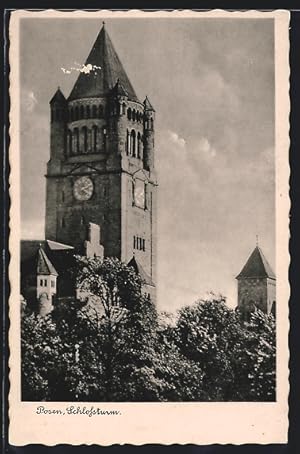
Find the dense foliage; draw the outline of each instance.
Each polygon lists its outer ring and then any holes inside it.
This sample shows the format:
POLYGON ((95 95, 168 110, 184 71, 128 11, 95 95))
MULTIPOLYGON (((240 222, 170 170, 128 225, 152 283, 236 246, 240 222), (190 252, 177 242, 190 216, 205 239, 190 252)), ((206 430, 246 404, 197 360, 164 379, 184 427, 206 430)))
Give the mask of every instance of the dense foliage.
POLYGON ((174 316, 167 314, 158 314, 155 307, 149 298, 142 294, 140 279, 131 268, 114 259, 84 259, 80 258, 74 271, 82 297, 68 301, 54 302, 54 311, 43 317, 28 310, 23 311, 22 322, 22 400, 103 401, 270 401, 275 400, 275 369, 276 343, 274 318, 257 311, 253 313, 246 324, 239 313, 228 308, 223 299, 214 297, 183 308, 174 316))

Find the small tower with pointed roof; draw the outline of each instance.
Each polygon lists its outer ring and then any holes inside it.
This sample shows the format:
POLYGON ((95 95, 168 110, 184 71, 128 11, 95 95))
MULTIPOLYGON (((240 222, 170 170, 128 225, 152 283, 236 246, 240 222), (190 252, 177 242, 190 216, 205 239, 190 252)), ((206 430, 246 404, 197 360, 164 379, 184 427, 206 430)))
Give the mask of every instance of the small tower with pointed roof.
POLYGON ((52 311, 52 297, 56 294, 57 280, 58 273, 49 259, 46 254, 42 247, 40 246, 38 251, 37 258, 37 270, 36 268, 37 284, 36 288, 37 290, 37 299, 39 302, 39 311, 40 315, 45 315, 52 311))
POLYGON ((238 283, 238 308, 247 313, 251 312, 256 307, 258 308, 267 314, 273 313, 275 316, 276 304, 276 277, 272 269, 259 246, 258 243, 241 271, 236 278, 238 283))
POLYGON ((70 93, 66 99, 59 88, 50 102, 51 112, 51 135, 50 158, 47 168, 46 239, 72 245, 77 253, 85 255, 87 234, 90 225, 98 225, 101 232, 100 242, 103 247, 105 257, 116 257, 127 263, 134 257, 137 262, 147 275, 149 281, 156 283, 156 221, 157 185, 154 161, 154 110, 147 96, 143 103, 139 100, 113 45, 105 26, 103 25, 70 93))

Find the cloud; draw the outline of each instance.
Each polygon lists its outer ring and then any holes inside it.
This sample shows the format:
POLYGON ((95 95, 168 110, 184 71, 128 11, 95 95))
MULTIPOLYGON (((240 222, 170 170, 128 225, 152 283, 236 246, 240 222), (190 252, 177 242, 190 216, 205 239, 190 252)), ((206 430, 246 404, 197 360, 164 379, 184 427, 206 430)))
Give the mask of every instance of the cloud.
POLYGON ((35 108, 38 103, 38 101, 33 91, 28 90, 24 90, 22 94, 22 102, 23 106, 27 112, 33 112, 35 108))
POLYGON ((180 148, 185 148, 186 144, 186 142, 184 138, 180 137, 179 136, 176 132, 168 130, 167 133, 169 139, 172 145, 175 145, 180 148))
POLYGON ((80 64, 76 62, 75 63, 76 66, 75 66, 68 68, 61 67, 61 71, 62 70, 64 74, 70 74, 74 71, 80 72, 82 73, 89 74, 93 71, 96 75, 98 69, 101 70, 101 67, 96 65, 89 64, 85 65, 86 64, 80 64))
POLYGON ((208 159, 211 159, 215 157, 216 155, 216 149, 212 146, 207 138, 203 137, 200 140, 199 139, 197 151, 198 150, 202 156, 208 159))

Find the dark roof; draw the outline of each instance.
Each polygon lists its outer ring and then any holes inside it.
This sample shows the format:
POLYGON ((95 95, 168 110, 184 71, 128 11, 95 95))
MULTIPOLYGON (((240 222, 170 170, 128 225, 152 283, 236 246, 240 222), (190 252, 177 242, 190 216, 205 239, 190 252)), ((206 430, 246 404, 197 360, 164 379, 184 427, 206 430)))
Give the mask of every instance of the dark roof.
POLYGON ((37 260, 37 274, 40 275, 58 275, 57 271, 56 270, 50 261, 42 247, 40 247, 38 251, 37 260))
POLYGON ((149 100, 147 96, 146 97, 143 103, 145 108, 145 110, 155 111, 149 100))
POLYGON ((23 262, 35 256, 39 248, 41 247, 45 250, 47 255, 49 251, 54 251, 58 250, 60 251, 67 250, 71 250, 75 249, 72 246, 60 243, 50 240, 21 240, 21 261, 23 262))
POLYGON ((267 277, 273 279, 277 279, 271 267, 260 249, 257 245, 256 247, 250 256, 242 270, 236 278, 238 279, 243 278, 265 278, 267 277))
POLYGON ((36 274, 37 270, 37 262, 39 254, 40 249, 42 249, 49 260, 59 274, 67 267, 72 266, 73 258, 74 248, 71 246, 49 240, 21 240, 21 266, 24 274, 36 274))
POLYGON ((66 99, 59 87, 58 88, 56 92, 50 101, 50 104, 55 104, 53 103, 62 104, 66 103, 66 99))
POLYGON ((133 267, 136 273, 136 274, 140 275, 141 279, 143 284, 150 285, 154 287, 155 285, 152 280, 151 278, 145 271, 141 265, 136 259, 134 255, 133 258, 128 262, 128 266, 133 267))
POLYGON ((103 26, 95 42, 85 63, 85 65, 92 65, 92 70, 88 73, 81 72, 70 94, 69 99, 70 100, 93 97, 99 97, 106 96, 115 85, 118 79, 127 93, 130 100, 139 102, 135 92, 131 84, 119 58, 116 52, 108 34, 103 26))

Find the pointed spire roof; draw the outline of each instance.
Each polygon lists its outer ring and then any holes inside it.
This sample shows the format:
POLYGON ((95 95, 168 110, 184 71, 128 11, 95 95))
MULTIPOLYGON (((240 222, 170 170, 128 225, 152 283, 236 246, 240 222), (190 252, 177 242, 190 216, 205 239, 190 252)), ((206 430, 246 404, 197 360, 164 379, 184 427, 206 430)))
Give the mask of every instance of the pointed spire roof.
POLYGON ((103 23, 103 26, 95 42, 85 63, 85 67, 89 66, 90 72, 81 72, 70 94, 69 99, 70 100, 93 97, 101 97, 107 95, 110 90, 114 87, 118 79, 127 93, 130 100, 138 102, 138 99, 112 43, 103 23))
POLYGON ((134 255, 133 258, 128 262, 128 266, 132 267, 135 271, 141 278, 143 284, 152 285, 150 286, 155 286, 151 278, 145 271, 141 265, 136 259, 134 255))
POLYGON ((60 104, 64 104, 66 102, 66 98, 65 97, 60 89, 60 87, 58 87, 58 88, 54 95, 50 101, 50 104, 54 104, 55 103, 60 104))
POLYGON ((155 110, 151 104, 148 97, 147 95, 143 103, 146 111, 147 110, 154 111, 155 113, 155 110))
POLYGON ((261 249, 257 246, 256 246, 242 270, 236 278, 238 279, 245 278, 265 278, 267 277, 273 279, 277 279, 271 267, 265 257, 261 249))
POLYGON ((48 258, 44 250, 43 250, 41 246, 38 251, 37 264, 37 274, 40 275, 55 275, 57 276, 58 274, 56 270, 48 258))

